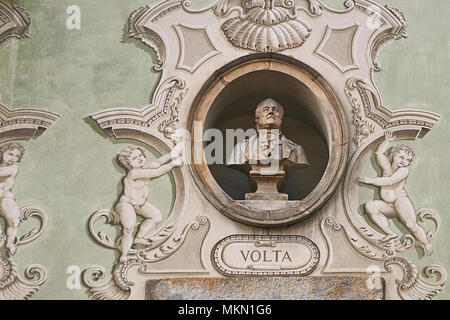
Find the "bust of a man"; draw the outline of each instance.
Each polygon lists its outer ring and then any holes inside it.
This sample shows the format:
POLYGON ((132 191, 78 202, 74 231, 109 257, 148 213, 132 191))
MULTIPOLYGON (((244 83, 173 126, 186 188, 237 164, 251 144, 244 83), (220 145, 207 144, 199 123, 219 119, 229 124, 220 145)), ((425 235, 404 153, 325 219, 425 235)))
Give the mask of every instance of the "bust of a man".
POLYGON ((262 101, 257 107, 255 113, 256 133, 236 145, 227 162, 227 165, 248 173, 250 177, 250 181, 252 186, 257 189, 255 193, 246 195, 246 200, 287 200, 287 195, 281 194, 278 191, 284 183, 286 178, 286 171, 291 167, 305 167, 309 166, 309 162, 302 147, 290 140, 281 132, 281 128, 284 111, 282 106, 274 100, 269 98, 262 101))

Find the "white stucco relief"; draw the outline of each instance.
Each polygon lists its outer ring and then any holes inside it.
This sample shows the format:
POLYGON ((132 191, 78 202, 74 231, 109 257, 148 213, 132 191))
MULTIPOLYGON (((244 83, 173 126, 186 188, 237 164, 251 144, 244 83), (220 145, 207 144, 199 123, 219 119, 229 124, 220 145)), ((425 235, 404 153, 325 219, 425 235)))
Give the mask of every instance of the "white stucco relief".
MULTIPOLYGON (((106 133, 117 138, 131 138, 156 146, 162 155, 181 142, 187 150, 192 148, 191 142, 179 140, 175 133, 176 129, 192 129, 194 120, 211 110, 198 108, 201 103, 211 106, 221 90, 241 77, 254 72, 281 72, 289 76, 298 71, 297 78, 320 101, 318 110, 326 104, 325 91, 332 97, 334 110, 339 109, 334 123, 341 131, 333 131, 329 123, 317 116, 326 134, 340 136, 342 149, 335 153, 331 152, 328 167, 334 178, 330 184, 313 190, 306 200, 323 191, 327 195, 320 205, 312 205, 303 213, 301 203, 276 227, 282 227, 284 235, 305 236, 317 246, 319 260, 308 276, 337 274, 366 275, 375 264, 386 281, 386 296, 390 299, 428 299, 434 297, 446 282, 447 274, 442 266, 432 265, 425 269, 427 276, 439 275, 436 281, 425 281, 418 273, 414 263, 398 255, 423 244, 412 232, 384 241, 387 235, 374 228, 358 197, 367 180, 360 182, 363 170, 389 130, 399 140, 413 140, 424 137, 440 121, 440 116, 430 111, 417 109, 392 110, 382 102, 382 96, 374 80, 374 72, 381 71, 382 49, 393 41, 406 38, 406 15, 396 8, 384 7, 371 0, 345 1, 342 9, 332 9, 320 0, 217 0, 205 8, 193 9, 194 3, 186 0, 166 0, 153 6, 138 9, 130 16, 130 35, 154 49, 158 60, 156 69, 161 71, 161 80, 152 103, 140 109, 125 107, 97 113, 92 117, 106 133), (204 44, 196 57, 187 38, 199 38, 204 44), (295 219, 300 213, 310 216, 307 220, 295 219), (212 88, 207 97, 205 89, 212 88), (358 260, 347 259, 348 254, 358 260)), ((230 267, 238 273, 248 266, 234 261, 212 261, 212 253, 221 240, 243 235, 275 234, 271 227, 276 224, 277 210, 267 210, 267 225, 257 219, 247 218, 239 219, 238 204, 223 194, 224 203, 216 199, 222 190, 205 181, 206 166, 197 170, 190 163, 174 170, 176 186, 182 190, 176 198, 183 204, 172 212, 173 220, 167 225, 173 239, 202 212, 207 220, 209 229, 195 255, 201 257, 205 277, 235 276, 227 271, 230 267)), ((130 279, 142 279, 143 270, 152 266, 138 257, 116 266, 110 282, 102 286, 95 285, 91 280, 106 273, 100 268, 92 268, 86 275, 86 281, 97 298, 144 298, 135 285, 126 285, 130 279)), ((437 236, 439 229, 439 215, 431 210, 418 210, 417 225, 425 225, 421 219, 433 222, 433 230, 424 230, 430 242, 437 236)), ((169 257, 157 272, 174 273, 169 257)), ((158 243, 151 250, 159 250, 165 245, 158 243)), ((254 212, 247 208, 245 212, 251 217, 254 212)), ((254 253, 253 260, 258 260, 258 253, 254 253)), ((186 271, 185 276, 193 275, 186 271)))

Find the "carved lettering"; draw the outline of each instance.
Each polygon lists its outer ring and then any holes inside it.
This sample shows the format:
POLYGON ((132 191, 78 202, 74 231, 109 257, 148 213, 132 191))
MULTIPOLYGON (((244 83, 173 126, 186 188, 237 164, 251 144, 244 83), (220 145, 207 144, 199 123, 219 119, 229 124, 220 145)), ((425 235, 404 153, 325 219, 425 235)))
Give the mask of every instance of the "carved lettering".
POLYGON ((251 260, 254 262, 259 262, 261 259, 261 253, 259 251, 255 250, 253 252, 252 250, 251 256, 251 260))
POLYGON ((244 262, 248 262, 249 257, 252 262, 258 263, 256 262, 283 262, 287 261, 292 262, 292 259, 288 252, 289 251, 277 250, 240 250, 244 262), (282 255, 281 261, 279 260, 282 255))
POLYGON ((241 251, 240 251, 243 257, 245 262, 246 262, 250 251, 248 250, 247 249, 247 253, 246 255, 242 249, 241 251))
POLYGON ((285 251, 285 253, 283 257, 282 262, 286 261, 284 260, 290 260, 288 261, 292 262, 292 260, 289 255, 287 251, 285 251))

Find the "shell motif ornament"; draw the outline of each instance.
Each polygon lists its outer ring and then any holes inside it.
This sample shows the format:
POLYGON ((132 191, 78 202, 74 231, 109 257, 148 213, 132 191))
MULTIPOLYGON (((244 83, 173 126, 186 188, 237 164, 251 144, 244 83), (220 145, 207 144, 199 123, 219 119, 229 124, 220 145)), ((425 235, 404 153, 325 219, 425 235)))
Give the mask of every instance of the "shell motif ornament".
POLYGON ((309 36, 312 29, 306 22, 300 20, 297 16, 293 1, 287 0, 243 0, 242 6, 246 12, 237 17, 227 20, 222 26, 222 30, 230 41, 237 47, 262 52, 276 52, 301 46, 309 36))

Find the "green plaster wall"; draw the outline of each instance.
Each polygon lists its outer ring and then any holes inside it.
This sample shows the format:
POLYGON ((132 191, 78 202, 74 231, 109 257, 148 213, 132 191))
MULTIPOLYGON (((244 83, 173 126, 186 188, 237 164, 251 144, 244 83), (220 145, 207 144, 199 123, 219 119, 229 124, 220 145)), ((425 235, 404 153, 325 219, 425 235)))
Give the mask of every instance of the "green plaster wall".
MULTIPOLYGON (((38 139, 24 142, 27 152, 21 164, 15 191, 18 203, 32 202, 40 205, 49 214, 49 224, 43 235, 36 241, 19 249, 15 259, 22 269, 28 264, 39 263, 47 268, 50 279, 32 299, 88 299, 87 289, 69 290, 66 285, 68 265, 77 265, 82 270, 93 265, 101 265, 109 271, 116 256, 114 252, 96 245, 88 236, 86 226, 89 216, 96 210, 112 206, 121 188, 120 181, 124 172, 116 163, 115 157, 126 141, 117 142, 107 137, 88 119, 89 115, 105 109, 124 106, 140 108, 148 104, 160 76, 152 68, 156 61, 153 51, 126 36, 128 16, 136 9, 147 4, 152 5, 159 0, 23 0, 11 2, 28 9, 32 17, 32 37, 0 50, 0 100, 10 108, 39 107, 61 114, 61 118, 38 139), (81 7, 81 30, 66 29, 67 7, 74 4, 81 7)), ((450 220, 447 214, 449 206, 450 167, 449 122, 450 39, 448 35, 450 10, 449 0, 433 0, 432 4, 423 0, 384 0, 383 3, 399 7, 407 14, 409 21, 409 39, 396 42, 383 51, 381 59, 383 70, 375 78, 383 97, 384 104, 394 109, 417 107, 436 112, 444 116, 438 126, 424 139, 408 143, 417 151, 417 157, 412 166, 407 189, 417 208, 433 208, 440 214, 443 228, 438 238, 433 241, 435 252, 430 258, 413 251, 406 256, 415 261, 420 268, 436 263, 450 268, 450 252, 446 245, 450 240, 450 220)), ((152 200, 166 215, 172 206, 173 190, 171 177, 167 175, 152 182, 152 200)), ((193 6, 200 7, 213 1, 209 0, 193 0, 193 6)), ((450 299, 450 288, 446 287, 438 298, 450 299)), ((344 0, 327 0, 332 6, 341 7, 344 0)), ((149 159, 158 156, 154 150, 150 150, 149 159)), ((376 174, 368 167, 367 174, 376 174)))

